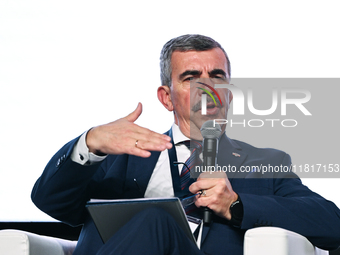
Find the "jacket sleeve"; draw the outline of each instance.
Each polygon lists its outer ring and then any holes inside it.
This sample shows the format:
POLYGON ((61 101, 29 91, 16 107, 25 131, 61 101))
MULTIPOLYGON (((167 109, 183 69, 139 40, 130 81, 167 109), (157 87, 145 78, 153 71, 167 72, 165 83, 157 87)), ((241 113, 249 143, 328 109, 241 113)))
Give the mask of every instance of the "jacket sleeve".
POLYGON ((85 166, 72 161, 70 157, 74 146, 79 138, 79 137, 68 143, 57 152, 51 159, 40 177, 36 182, 33 188, 31 196, 32 200, 37 207, 52 217, 71 225, 78 225, 83 223, 87 214, 85 205, 89 199, 93 196, 92 192, 97 181, 105 176, 105 159, 101 164, 97 164, 85 166))
MULTIPOLYGON (((301 183, 300 179, 296 177, 293 179, 291 175, 286 178, 272 178, 268 181, 272 184, 273 195, 264 195, 244 193, 239 194, 243 203, 244 209, 244 216, 241 228, 248 229, 260 226, 274 226, 279 227, 296 232, 304 236, 311 241, 314 245, 324 249, 336 249, 340 244, 340 212, 333 202, 328 201, 319 195, 313 192, 301 183)), ((282 161, 282 165, 291 166, 289 155, 286 154, 282 161)))

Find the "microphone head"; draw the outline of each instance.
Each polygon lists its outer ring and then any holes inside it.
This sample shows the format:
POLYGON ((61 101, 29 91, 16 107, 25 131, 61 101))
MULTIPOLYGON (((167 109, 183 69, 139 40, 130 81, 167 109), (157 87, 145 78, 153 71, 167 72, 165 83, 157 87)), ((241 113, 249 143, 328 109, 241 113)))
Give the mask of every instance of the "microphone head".
POLYGON ((209 120, 205 122, 204 122, 200 130, 203 137, 203 138, 218 139, 220 136, 222 132, 221 126, 218 124, 213 121, 215 120, 209 120))

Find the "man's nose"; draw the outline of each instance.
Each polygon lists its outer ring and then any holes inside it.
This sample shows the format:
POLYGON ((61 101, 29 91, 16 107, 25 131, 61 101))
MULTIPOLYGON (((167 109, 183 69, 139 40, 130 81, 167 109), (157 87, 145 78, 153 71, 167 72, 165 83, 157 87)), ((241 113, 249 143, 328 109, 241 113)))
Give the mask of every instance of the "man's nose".
POLYGON ((212 79, 210 78, 199 78, 195 80, 195 85, 196 87, 205 88, 209 90, 208 88, 211 87, 215 87, 215 85, 212 79))

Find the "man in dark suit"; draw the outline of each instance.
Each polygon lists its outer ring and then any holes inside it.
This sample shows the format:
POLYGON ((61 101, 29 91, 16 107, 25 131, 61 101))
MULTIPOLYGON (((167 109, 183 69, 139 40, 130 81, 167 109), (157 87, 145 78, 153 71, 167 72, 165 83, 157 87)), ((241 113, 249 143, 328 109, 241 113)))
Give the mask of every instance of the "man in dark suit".
MULTIPOLYGON (((272 173, 259 177, 257 172, 237 173, 202 175, 189 187, 189 191, 194 194, 204 190, 204 196, 199 196, 195 203, 196 207, 209 207, 213 212, 212 222, 204 227, 201 234, 201 251, 186 238, 169 216, 162 212, 152 211, 142 214, 125 226, 104 245, 94 225, 85 208, 86 202, 92 198, 125 198, 179 196, 179 177, 182 166, 173 167, 173 161, 184 162, 190 155, 190 151, 182 142, 189 139, 202 140, 200 128, 206 118, 227 119, 228 107, 233 97, 227 89, 218 90, 222 102, 216 105, 208 102, 207 116, 202 116, 199 109, 201 93, 190 93, 190 83, 194 79, 206 79, 228 81, 230 77, 230 62, 223 48, 211 38, 199 35, 185 35, 171 40, 164 45, 161 55, 161 73, 162 85, 158 89, 158 98, 165 108, 174 113, 174 124, 166 134, 159 134, 134 124, 142 112, 142 105, 138 104, 137 109, 126 117, 107 124, 95 127, 67 144, 53 156, 33 188, 32 199, 39 208, 56 219, 74 225, 84 224, 75 254, 135 254, 183 254, 221 254, 243 254, 243 235, 247 229, 259 226, 278 226, 305 235, 313 244, 323 248, 337 248, 340 243, 340 211, 335 205, 305 187, 298 178, 289 172, 278 176, 272 173)), ((259 149, 242 142, 229 139, 222 131, 219 144, 218 166, 232 165, 237 169, 265 165, 290 167, 291 163, 289 154, 273 149, 259 149)))

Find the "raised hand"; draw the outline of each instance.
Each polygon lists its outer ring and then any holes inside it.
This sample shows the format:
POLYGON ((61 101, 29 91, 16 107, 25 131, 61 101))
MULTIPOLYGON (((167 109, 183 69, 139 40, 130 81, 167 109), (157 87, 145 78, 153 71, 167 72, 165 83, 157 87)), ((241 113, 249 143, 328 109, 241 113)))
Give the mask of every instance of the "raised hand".
POLYGON ((109 123, 92 128, 88 133, 86 139, 87 146, 89 147, 89 151, 98 155, 109 154, 114 154, 116 155, 125 153, 142 157, 148 157, 151 155, 150 151, 162 151, 166 149, 170 149, 172 146, 170 137, 162 134, 157 133, 145 128, 139 126, 134 123, 142 113, 142 105, 140 102, 136 109, 131 113, 125 117, 109 123))

